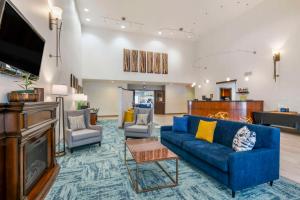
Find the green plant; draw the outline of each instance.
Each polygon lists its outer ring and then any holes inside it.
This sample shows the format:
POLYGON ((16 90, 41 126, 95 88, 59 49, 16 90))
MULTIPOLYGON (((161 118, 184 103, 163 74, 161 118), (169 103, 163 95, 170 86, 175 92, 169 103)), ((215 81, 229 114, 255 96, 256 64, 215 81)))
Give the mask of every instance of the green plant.
POLYGON ((98 114, 100 108, 92 108, 90 109, 92 113, 94 113, 98 114))
POLYGON ((20 87, 27 91, 30 90, 34 89, 33 88, 32 86, 36 83, 32 80, 30 78, 31 75, 28 73, 26 73, 22 75, 22 81, 16 81, 20 87))
POLYGON ((87 102, 85 101, 76 101, 76 106, 77 110, 81 110, 83 106, 87 106, 87 102))

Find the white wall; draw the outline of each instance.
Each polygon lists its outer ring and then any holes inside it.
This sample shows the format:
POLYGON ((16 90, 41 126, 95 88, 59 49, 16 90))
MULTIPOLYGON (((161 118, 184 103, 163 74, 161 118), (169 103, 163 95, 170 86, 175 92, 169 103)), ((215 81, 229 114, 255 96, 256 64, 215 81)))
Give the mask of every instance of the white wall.
POLYGON ((192 67, 195 53, 195 46, 193 42, 167 39, 147 35, 130 33, 119 31, 104 30, 100 28, 87 27, 83 27, 82 44, 83 58, 82 56, 83 64, 83 78, 88 79, 116 80, 135 81, 167 82, 172 82, 189 83, 193 82, 195 69, 192 67), (169 56, 169 75, 148 74, 128 72, 123 72, 123 48, 142 50, 161 52, 166 52, 169 56))
MULTIPOLYGON (((63 14, 63 25, 61 46, 63 62, 57 67, 53 58, 49 58, 50 53, 55 54, 55 31, 50 31, 48 21, 49 6, 47 0, 11 0, 15 5, 27 19, 31 22, 33 26, 42 36, 46 41, 39 80, 37 83, 36 87, 43 87, 45 90, 46 100, 50 102, 54 98, 50 95, 51 91, 51 87, 53 83, 65 84, 69 85, 69 81, 70 73, 76 74, 78 78, 81 78, 80 68, 81 70, 81 45, 80 41, 81 37, 81 26, 73 0, 63 0, 57 1, 64 11, 63 14)), ((18 79, 9 76, 0 74, 0 102, 7 102, 6 94, 11 91, 20 89, 14 81, 18 79)), ((66 102, 66 109, 69 109, 72 104, 70 96, 66 102)))
POLYGON ((165 98, 166 98, 165 111, 166 114, 183 113, 187 113, 187 101, 195 98, 194 89, 189 86, 177 84, 168 84, 166 85, 165 98))
POLYGON ((88 101, 90 102, 90 106, 93 108, 100 108, 98 115, 101 116, 114 115, 118 115, 119 113, 119 107, 121 99, 118 87, 121 86, 125 88, 126 88, 126 84, 122 83, 118 83, 114 82, 114 83, 106 81, 92 80, 83 80, 83 84, 84 92, 88 97, 88 101))
POLYGON ((202 37, 198 44, 196 60, 200 67, 207 67, 207 70, 202 70, 198 73, 199 77, 198 82, 202 84, 205 79, 211 79, 210 84, 203 84, 203 88, 197 91, 197 97, 200 98, 202 94, 215 93, 215 82, 226 80, 226 77, 234 78, 238 78, 237 87, 248 87, 250 91, 249 99, 265 100, 265 110, 273 110, 278 108, 278 105, 284 105, 289 106, 291 110, 300 112, 300 92, 299 88, 300 82, 299 76, 300 72, 300 58, 299 54, 300 38, 300 0, 265 0, 247 13, 223 27, 202 37), (281 52, 281 60, 279 64, 279 71, 280 77, 276 83, 273 81, 273 69, 272 50, 278 48, 281 52), (244 79, 244 72, 252 71, 253 74, 247 83, 244 79), (257 50, 257 55, 237 51, 238 49, 247 50, 257 50))

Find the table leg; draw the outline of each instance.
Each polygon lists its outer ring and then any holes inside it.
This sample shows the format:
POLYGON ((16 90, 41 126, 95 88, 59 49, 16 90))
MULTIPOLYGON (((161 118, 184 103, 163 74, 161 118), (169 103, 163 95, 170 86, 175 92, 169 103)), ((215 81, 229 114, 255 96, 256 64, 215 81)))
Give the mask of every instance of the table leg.
POLYGON ((179 176, 178 171, 178 159, 176 159, 176 185, 178 185, 178 174, 179 176))
POLYGON ((138 165, 136 162, 136 184, 135 182, 136 187, 135 188, 137 193, 139 193, 138 179, 138 173, 139 175, 138 170, 138 165))

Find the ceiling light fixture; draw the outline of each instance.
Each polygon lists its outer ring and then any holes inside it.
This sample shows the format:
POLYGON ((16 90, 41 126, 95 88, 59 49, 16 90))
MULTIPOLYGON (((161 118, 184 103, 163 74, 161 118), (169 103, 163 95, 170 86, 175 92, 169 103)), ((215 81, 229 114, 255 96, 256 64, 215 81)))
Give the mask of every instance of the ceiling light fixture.
POLYGON ((195 87, 196 85, 195 81, 194 83, 192 83, 191 87, 195 87))
POLYGON ((89 12, 89 9, 88 8, 84 8, 85 13, 86 12, 89 12))
POLYGON ((162 32, 160 31, 158 31, 158 35, 162 35, 162 32))
POLYGON ((125 25, 121 25, 121 29, 125 29, 127 27, 125 25))
POLYGON ((227 76, 226 81, 230 81, 231 80, 229 76, 228 78, 227 76))
POLYGON ((92 20, 90 18, 86 18, 86 21, 90 22, 92 20))
POLYGON ((208 78, 205 82, 208 84, 209 82, 210 84, 210 80, 208 78))
POLYGON ((198 88, 202 88, 202 86, 200 85, 198 85, 198 88))

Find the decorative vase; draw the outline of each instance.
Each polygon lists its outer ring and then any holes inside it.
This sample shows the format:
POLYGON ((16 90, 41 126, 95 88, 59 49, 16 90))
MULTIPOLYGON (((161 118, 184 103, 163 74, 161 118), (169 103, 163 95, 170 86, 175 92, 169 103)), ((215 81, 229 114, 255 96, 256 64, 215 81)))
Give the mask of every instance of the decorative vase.
POLYGON ((19 90, 17 91, 13 91, 9 93, 8 93, 7 97, 8 95, 8 101, 11 102, 37 102, 38 100, 38 94, 34 93, 34 91, 32 90, 19 90))

